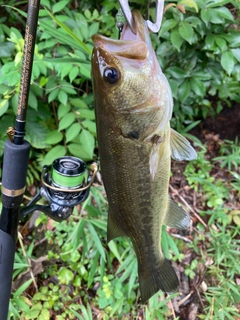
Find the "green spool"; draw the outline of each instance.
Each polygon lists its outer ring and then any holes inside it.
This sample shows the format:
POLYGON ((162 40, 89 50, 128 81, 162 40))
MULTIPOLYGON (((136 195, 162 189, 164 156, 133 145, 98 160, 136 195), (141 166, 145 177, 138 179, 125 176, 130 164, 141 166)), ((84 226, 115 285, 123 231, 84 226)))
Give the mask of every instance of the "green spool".
POLYGON ((59 187, 74 189, 79 187, 85 182, 85 178, 86 166, 85 162, 75 157, 66 156, 57 159, 53 162, 52 167, 52 178, 53 184, 59 187))

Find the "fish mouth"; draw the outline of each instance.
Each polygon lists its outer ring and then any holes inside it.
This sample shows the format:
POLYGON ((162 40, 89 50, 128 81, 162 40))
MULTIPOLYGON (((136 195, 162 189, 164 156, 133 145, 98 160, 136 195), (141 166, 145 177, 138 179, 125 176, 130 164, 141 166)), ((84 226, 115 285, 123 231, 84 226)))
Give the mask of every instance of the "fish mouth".
POLYGON ((132 13, 136 28, 136 34, 134 34, 126 23, 123 29, 120 40, 113 39, 102 36, 98 34, 94 35, 92 39, 94 43, 95 49, 101 48, 102 50, 114 55, 126 58, 132 59, 143 60, 148 57, 148 37, 149 39, 148 30, 146 24, 141 15, 139 11, 132 10, 134 11, 132 13))

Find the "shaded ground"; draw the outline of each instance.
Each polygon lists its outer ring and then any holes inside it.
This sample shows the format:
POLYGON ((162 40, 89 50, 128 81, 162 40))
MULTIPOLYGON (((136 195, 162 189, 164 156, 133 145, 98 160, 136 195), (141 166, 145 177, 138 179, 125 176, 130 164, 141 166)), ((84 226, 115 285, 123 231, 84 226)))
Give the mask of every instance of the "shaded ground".
POLYGON ((240 138, 240 105, 236 104, 231 107, 232 108, 225 107, 222 112, 213 118, 208 118, 200 123, 197 127, 192 130, 190 133, 197 137, 204 143, 206 134, 207 133, 218 134, 221 140, 230 140, 234 141, 236 137, 240 138))

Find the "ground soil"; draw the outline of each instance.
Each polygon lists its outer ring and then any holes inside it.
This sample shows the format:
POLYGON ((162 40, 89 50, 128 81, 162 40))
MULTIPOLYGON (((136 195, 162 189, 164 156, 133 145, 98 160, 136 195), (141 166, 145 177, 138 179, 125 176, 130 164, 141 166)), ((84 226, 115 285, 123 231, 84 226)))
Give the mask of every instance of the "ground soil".
POLYGON ((221 140, 230 140, 235 141, 236 137, 240 138, 240 104, 234 104, 231 108, 226 107, 217 115, 213 118, 209 117, 201 122, 198 126, 191 131, 191 135, 192 134, 197 137, 198 137, 203 143, 205 139, 206 133, 218 134, 221 140))

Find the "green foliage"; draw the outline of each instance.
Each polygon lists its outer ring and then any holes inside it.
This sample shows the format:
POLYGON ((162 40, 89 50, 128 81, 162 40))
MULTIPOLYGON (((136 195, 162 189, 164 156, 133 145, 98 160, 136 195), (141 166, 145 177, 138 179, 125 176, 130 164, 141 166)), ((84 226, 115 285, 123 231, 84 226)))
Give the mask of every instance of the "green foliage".
POLYGON ((226 140, 224 141, 226 142, 222 144, 220 148, 220 156, 215 158, 214 160, 219 161, 220 161, 221 164, 220 165, 222 168, 226 166, 229 171, 233 168, 235 170, 237 170, 239 168, 240 162, 240 150, 238 140, 238 138, 236 138, 235 142, 226 140))
MULTIPOLYGON (((231 206, 237 206, 239 199, 238 195, 234 200, 228 198, 235 190, 239 191, 235 181, 213 177, 211 170, 219 166, 219 161, 221 161, 221 166, 226 168, 226 176, 233 174, 230 170, 238 161, 239 148, 238 141, 234 142, 226 141, 221 144, 220 151, 221 156, 216 158, 211 162, 204 157, 206 150, 199 153, 198 159, 189 163, 186 167, 185 174, 190 186, 199 194, 206 199, 204 211, 200 211, 201 215, 208 219, 209 231, 205 230, 200 226, 201 237, 189 245, 201 258, 202 262, 206 261, 206 254, 208 260, 213 261, 208 268, 207 275, 210 286, 206 292, 205 297, 208 304, 199 317, 201 319, 235 319, 238 313, 238 307, 240 300, 239 289, 235 280, 236 274, 238 274, 239 265, 238 263, 240 254, 239 250, 240 218, 240 211, 236 209, 232 211, 231 206), (198 248, 199 241, 203 241, 206 247, 206 253, 200 252, 198 248)), ((198 264, 197 260, 193 260, 190 266, 185 269, 185 273, 191 278, 195 277, 196 268, 198 264)), ((237 172, 235 177, 239 178, 237 172)))
POLYGON ((239 26, 239 20, 238 16, 239 2, 221 1, 214 2, 210 0, 196 0, 179 2, 186 5, 186 13, 180 5, 170 4, 166 6, 167 10, 164 17, 161 29, 159 34, 160 38, 155 35, 153 37, 161 66, 170 83, 175 101, 175 118, 172 122, 178 130, 182 130, 183 126, 196 119, 216 114, 221 111, 224 104, 229 104, 229 99, 239 102, 240 98, 238 89, 240 64, 239 55, 240 35, 239 28, 234 26, 239 26), (159 39, 161 42, 159 46, 159 39))

